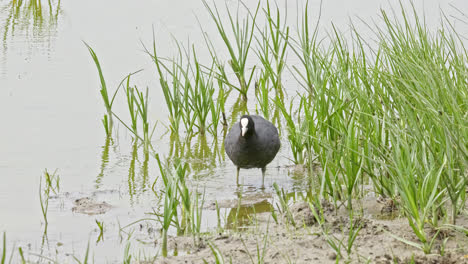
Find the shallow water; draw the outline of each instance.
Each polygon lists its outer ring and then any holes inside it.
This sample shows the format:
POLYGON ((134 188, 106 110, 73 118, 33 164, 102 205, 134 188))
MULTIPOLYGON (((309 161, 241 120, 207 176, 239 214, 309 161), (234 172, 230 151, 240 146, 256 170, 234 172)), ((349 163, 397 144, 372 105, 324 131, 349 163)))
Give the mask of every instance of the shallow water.
MULTIPOLYGON (((118 223, 123 226, 144 217, 157 202, 150 188, 159 173, 153 156, 147 157, 131 144, 131 135, 124 129, 118 129, 118 136, 112 141, 107 141, 100 121, 104 109, 99 93, 99 80, 94 64, 83 42, 90 44, 99 56, 108 86, 114 89, 125 74, 144 68, 134 80, 137 85, 150 88, 150 109, 152 122, 159 121, 153 143, 164 157, 169 151, 169 139, 161 122, 167 124, 167 113, 150 58, 143 52, 142 43, 150 45, 153 27, 158 41, 160 54, 173 55, 172 34, 179 40, 189 39, 200 47, 204 44, 196 17, 205 31, 210 33, 220 52, 225 51, 201 2, 184 0, 168 2, 157 0, 135 3, 128 1, 86 1, 52 1, 52 12, 48 13, 48 3, 43 1, 43 12, 36 18, 26 11, 14 13, 9 1, 0 2, 0 119, 2 123, 0 130, 0 232, 6 231, 9 250, 14 244, 36 254, 67 259, 67 253, 83 256, 89 240, 96 259, 111 262, 122 259, 124 244, 119 242, 118 223), (49 222, 47 240, 43 243, 43 221, 39 200, 39 180, 45 168, 60 175, 61 194, 51 199, 48 215, 49 222), (104 215, 89 216, 72 212, 73 201, 82 197, 91 197, 110 204, 114 207, 104 215), (106 223, 105 241, 97 244, 96 219, 106 223)), ((260 190, 261 174, 259 170, 241 170, 242 191, 244 195, 257 197, 262 209, 267 208, 275 195, 271 186, 275 182, 288 191, 301 191, 304 187, 304 179, 293 175, 290 165, 290 154, 287 141, 283 140, 281 151, 268 168, 265 182, 266 190, 260 190)), ((235 169, 222 153, 213 164, 209 159, 190 160, 201 165, 192 183, 205 191, 207 202, 237 199, 239 191, 234 183, 235 169)), ((377 19, 380 7, 388 8, 388 1, 346 1, 323 1, 321 24, 326 31, 332 22, 345 33, 348 29, 349 18, 358 16, 366 20, 377 19)), ((438 26, 439 6, 450 16, 467 20, 448 4, 432 1, 415 1, 417 10, 425 10, 429 27, 438 26)), ((216 227, 216 213, 208 208, 204 214, 204 229, 216 227)), ((296 1, 289 1, 287 8, 290 25, 295 23, 296 1)), ((464 0, 449 2, 462 11, 468 12, 468 5, 464 0)), ((285 79, 290 95, 299 87, 292 79, 285 79)), ((125 103, 118 97, 116 104, 116 112, 126 113, 125 103)), ((461 20, 454 23, 466 37, 467 28, 461 20)), ((151 245, 135 244, 134 253, 140 249, 155 250, 151 245)), ((319 1, 312 1, 312 12, 318 13, 319 1)), ((230 8, 236 8, 236 1, 225 1, 230 8)), ((212 149, 213 140, 208 138, 207 149, 212 149)), ((251 101, 248 108, 253 112, 256 106, 251 101)), ((199 55, 208 56, 207 51, 202 48, 199 55)), ((224 213, 230 215, 227 206, 224 213)), ((194 142, 193 149, 200 145, 194 142)))

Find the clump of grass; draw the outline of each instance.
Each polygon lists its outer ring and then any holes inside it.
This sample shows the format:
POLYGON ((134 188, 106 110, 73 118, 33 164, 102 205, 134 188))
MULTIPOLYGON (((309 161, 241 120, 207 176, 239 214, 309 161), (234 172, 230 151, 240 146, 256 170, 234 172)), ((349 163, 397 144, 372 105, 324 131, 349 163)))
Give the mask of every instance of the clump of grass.
POLYGON ((153 52, 146 51, 153 59, 157 67, 161 85, 170 116, 171 130, 174 134, 179 134, 179 125, 182 120, 188 136, 192 135, 194 128, 197 128, 197 132, 204 136, 207 130, 217 136, 217 129, 221 114, 224 110, 225 101, 228 95, 223 88, 222 82, 218 82, 219 89, 217 103, 215 103, 214 68, 214 64, 210 67, 203 66, 200 62, 194 48, 189 49, 185 49, 177 42, 179 52, 177 57, 167 62, 157 56, 155 40, 153 40, 153 52), (208 124, 208 117, 211 117, 212 124, 208 124), (167 64, 172 64, 171 69, 167 64), (165 76, 170 76, 170 81, 165 76), (169 88, 169 82, 173 84, 169 88))
MULTIPOLYGON (((441 176, 446 164, 446 158, 439 169, 435 164, 426 175, 418 174, 419 166, 416 165, 417 161, 415 160, 417 151, 398 139, 392 141, 396 150, 394 159, 399 163, 394 164, 396 171, 394 182, 396 183, 401 199, 401 205, 404 210, 410 226, 420 241, 421 245, 408 241, 402 240, 411 245, 415 246, 424 251, 427 255, 431 252, 433 244, 438 232, 434 235, 433 239, 429 239, 425 229, 425 224, 432 218, 438 219, 439 215, 432 213, 439 211, 443 205, 443 200, 442 198, 445 194, 445 190, 441 186, 441 176)), ((431 222, 436 223, 437 220, 431 222)))
POLYGON ((258 104, 260 107, 260 111, 263 115, 264 118, 268 120, 270 119, 270 107, 269 90, 270 92, 268 73, 262 72, 259 79, 255 84, 255 92, 258 104))
POLYGON ((309 24, 308 1, 303 9, 305 13, 297 16, 301 18, 300 24, 297 20, 297 39, 293 39, 288 43, 292 50, 300 60, 303 67, 304 67, 304 72, 295 66, 292 67, 298 78, 300 84, 314 97, 317 93, 316 89, 322 88, 326 79, 322 78, 325 69, 321 65, 321 61, 323 61, 323 57, 322 53, 319 49, 320 40, 318 40, 318 28, 321 10, 319 12, 316 25, 313 31, 309 30, 310 22, 309 24))
POLYGON ((384 27, 377 28, 378 50, 372 50, 351 24, 352 44, 350 49, 342 34, 334 27, 330 39, 330 47, 324 48, 318 37, 317 26, 312 33, 309 29, 308 12, 306 8, 298 25, 298 38, 291 41, 289 46, 301 61, 303 69, 293 67, 297 79, 305 89, 301 104, 288 110, 282 101, 276 100, 286 122, 295 163, 304 163, 307 156, 310 160, 316 154, 323 170, 320 180, 320 196, 331 196, 335 203, 344 199, 348 200, 348 209, 352 211, 352 199, 360 194, 359 189, 367 179, 371 179, 378 194, 401 199, 401 205, 410 224, 421 243, 418 247, 428 254, 431 250, 434 241, 425 234, 424 228, 428 223, 437 228, 439 221, 449 216, 454 223, 461 207, 465 203, 466 177, 467 159, 466 132, 467 128, 466 115, 466 84, 467 76, 465 67, 468 54, 449 22, 435 35, 431 35, 414 10, 411 17, 401 6, 402 23, 382 12, 384 27), (300 133, 298 122, 304 129, 300 133), (443 208, 448 205, 450 214, 443 208), (408 22, 414 19, 414 24, 408 22))
POLYGON ((463 172, 466 170, 468 154, 466 144, 461 142, 466 142, 467 121, 464 117, 468 107, 461 100, 466 99, 466 87, 460 84, 466 81, 467 77, 464 67, 467 57, 463 44, 457 44, 456 40, 457 34, 442 30, 434 37, 430 35, 425 25, 419 19, 413 8, 415 25, 411 26, 408 21, 408 13, 401 11, 406 20, 402 24, 393 23, 384 11, 383 16, 389 34, 382 36, 383 39, 391 38, 392 42, 382 45, 386 62, 394 74, 387 77, 389 84, 399 88, 389 91, 391 97, 403 103, 395 104, 396 110, 400 113, 399 117, 402 122, 407 122, 406 126, 402 128, 407 134, 413 136, 402 138, 412 146, 415 142, 424 148, 418 149, 418 156, 422 157, 421 170, 422 175, 428 175, 433 170, 432 163, 441 168, 444 163, 449 169, 441 171, 441 178, 443 185, 446 189, 452 210, 451 219, 453 224, 456 220, 460 206, 463 200, 467 182, 463 172))
POLYGON ((192 73, 195 77, 193 89, 190 90, 191 107, 195 115, 195 117, 198 121, 198 125, 196 125, 200 134, 204 135, 206 130, 207 124, 207 119, 208 115, 211 111, 214 115, 215 120, 219 120, 219 111, 216 117, 216 111, 212 111, 215 104, 214 105, 213 95, 215 91, 213 83, 213 68, 209 69, 206 75, 203 72, 194 49, 193 50, 194 69, 192 69, 192 73))
POLYGON ((199 236, 201 231, 202 211, 204 203, 204 194, 200 201, 197 191, 193 192, 187 187, 186 179, 189 165, 178 158, 171 164, 163 164, 157 153, 156 158, 160 171, 164 186, 163 194, 164 198, 163 213, 154 212, 162 226, 162 255, 167 258, 167 236, 170 227, 174 227, 178 235, 185 234, 193 234, 194 244, 198 244, 199 236))
POLYGON ((280 10, 277 5, 275 10, 272 9, 268 0, 267 5, 263 11, 267 20, 267 24, 261 33, 261 38, 257 38, 257 41, 259 48, 257 55, 261 62, 264 69, 263 78, 270 80, 276 92, 275 95, 283 100, 284 98, 282 79, 282 74, 286 65, 286 54, 289 38, 289 26, 286 25, 286 16, 284 17, 284 21, 282 21, 280 10))
MULTIPOLYGON (((220 79, 224 82, 239 91, 240 94, 245 102, 247 99, 247 93, 251 83, 256 67, 254 66, 248 78, 247 72, 247 60, 252 40, 253 39, 255 23, 260 5, 260 2, 257 6, 251 21, 248 17, 241 21, 238 12, 234 18, 230 10, 226 7, 226 9, 229 19, 229 26, 231 27, 234 40, 234 42, 229 36, 217 7, 215 3, 213 3, 213 7, 210 7, 207 2, 203 0, 204 5, 215 23, 219 33, 229 53, 230 60, 228 61, 238 80, 240 86, 234 86, 226 78, 220 79)), ((224 73, 221 77, 226 77, 224 73)))
POLYGON ((343 153, 343 179, 345 186, 348 199, 348 210, 352 210, 352 204, 353 194, 355 189, 362 174, 363 160, 363 156, 359 145, 360 141, 360 132, 356 125, 358 125, 354 122, 355 116, 354 114, 348 125, 347 130, 346 138, 344 140, 345 147, 343 153))
MULTIPOLYGON (((107 114, 105 114, 102 120, 106 133, 107 138, 112 136, 113 121, 113 117, 115 117, 134 135, 135 139, 139 139, 143 142, 145 151, 148 151, 151 139, 152 133, 150 135, 150 127, 148 113, 148 89, 146 89, 146 93, 140 92, 136 86, 132 87, 130 85, 130 77, 135 74, 141 71, 141 70, 128 74, 120 83, 111 98, 108 90, 100 63, 96 53, 87 43, 85 43, 96 65, 99 75, 101 87, 100 92, 107 114), (121 87, 124 87, 131 121, 131 125, 128 125, 112 111, 112 107, 117 94, 121 87), (143 135, 141 138, 138 134, 137 129, 138 117, 140 117, 142 125, 143 135)), ((155 125, 153 131, 154 131, 155 125)))
MULTIPOLYGON (((166 104, 169 111, 169 119, 171 132, 174 134, 178 134, 181 120, 183 120, 185 124, 190 124, 190 109, 188 106, 184 106, 184 102, 188 101, 188 94, 180 91, 185 91, 184 87, 185 83, 183 81, 183 70, 182 66, 183 62, 182 52, 180 50, 177 58, 172 60, 171 67, 170 69, 158 55, 155 36, 153 32, 153 41, 152 52, 145 48, 146 52, 153 60, 158 72, 160 85, 163 92, 166 104), (168 77, 172 77, 172 79, 168 79, 168 77)), ((192 129, 188 129, 189 132, 192 129)))
POLYGON ((221 122, 226 130, 228 125, 227 123, 225 113, 225 105, 226 101, 229 96, 232 89, 226 89, 222 81, 218 80, 217 82, 218 86, 218 94, 216 99, 216 103, 210 103, 211 110, 210 108, 211 116, 211 123, 209 127, 208 126, 208 131, 212 134, 214 138, 218 138, 218 126, 221 122))
MULTIPOLYGON (((143 134, 143 140, 144 148, 147 152, 149 147, 152 135, 152 132, 150 135, 150 126, 148 112, 148 88, 146 88, 145 94, 141 91, 136 90, 137 98, 136 102, 138 113, 141 118, 143 134)), ((154 128, 156 127, 155 125, 154 128)))
POLYGON ((279 200, 279 208, 281 209, 281 213, 286 216, 287 220, 294 226, 296 226, 296 224, 293 216, 290 210, 287 202, 288 200, 284 192, 284 188, 280 190, 278 185, 276 184, 278 183, 274 183, 273 186, 279 200))
POLYGON ((162 239, 163 239, 161 248, 163 257, 167 257, 167 239, 168 231, 173 222, 177 225, 178 228, 179 223, 177 219, 177 207, 178 203, 177 196, 178 188, 177 190, 178 181, 179 179, 168 174, 167 170, 162 164, 158 154, 156 156, 160 170, 161 176, 163 180, 165 188, 163 211, 161 215, 156 215, 159 217, 162 227, 162 239))
POLYGON ((135 74, 142 70, 136 72, 128 74, 121 82, 118 87, 124 87, 127 101, 128 108, 130 116, 130 124, 128 124, 121 119, 118 115, 113 112, 112 113, 121 123, 126 128, 132 133, 135 143, 139 141, 142 143, 143 147, 145 153, 148 153, 149 149, 152 145, 151 144, 152 137, 154 133, 157 126, 157 121, 153 126, 151 124, 149 117, 149 91, 148 86, 144 92, 139 90, 138 86, 130 86, 130 77, 135 74), (140 120, 141 126, 142 135, 138 133, 138 120, 140 120), (151 125, 153 128, 151 130, 151 125))
POLYGON ((135 93, 137 92, 137 87, 132 87, 130 84, 130 79, 131 75, 127 75, 126 82, 125 91, 127 99, 127 103, 131 121, 130 126, 129 126, 133 134, 138 134, 137 127, 138 129, 138 110, 135 93))
MULTIPOLYGON (((294 117, 293 108, 294 104, 292 100, 290 104, 289 109, 286 108, 284 101, 279 98, 276 98, 275 103, 280 110, 283 116, 286 121, 286 125, 288 133, 288 138, 291 150, 293 157, 292 161, 296 164, 305 164, 308 152, 310 155, 310 141, 309 122, 312 121, 307 119, 302 121, 299 119, 296 124, 294 117)), ((309 107, 304 105, 306 103, 304 97, 301 97, 299 111, 302 110, 302 106, 309 107)), ((300 116, 300 112, 298 115, 300 116)))

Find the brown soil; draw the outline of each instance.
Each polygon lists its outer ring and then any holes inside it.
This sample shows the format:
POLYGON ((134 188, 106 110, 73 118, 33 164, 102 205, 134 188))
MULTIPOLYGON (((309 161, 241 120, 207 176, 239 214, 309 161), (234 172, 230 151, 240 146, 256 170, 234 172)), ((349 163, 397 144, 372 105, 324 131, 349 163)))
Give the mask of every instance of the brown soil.
MULTIPOLYGON (((203 236, 195 247, 191 237, 170 237, 169 244, 172 252, 176 249, 178 256, 172 256, 165 258, 159 258, 155 263, 205 263, 215 263, 214 255, 210 246, 216 247, 224 258, 224 263, 258 263, 257 249, 262 252, 266 241, 264 257, 264 263, 335 263, 339 257, 326 240, 331 237, 337 244, 341 239, 344 244, 341 250, 341 257, 338 263, 412 263, 468 263, 468 235, 451 230, 440 232, 436 240, 431 254, 425 255, 422 250, 406 244, 391 235, 419 244, 406 219, 398 216, 397 208, 393 202, 385 199, 378 201, 374 198, 366 198, 356 211, 363 215, 354 217, 354 225, 361 228, 348 256, 346 249, 351 224, 347 211, 343 208, 336 211, 330 203, 323 203, 325 221, 323 225, 328 232, 328 236, 323 233, 322 229, 314 218, 312 212, 306 203, 299 203, 289 207, 298 227, 293 227, 287 219, 278 214, 278 224, 273 218, 271 212, 256 212, 256 217, 250 216, 250 226, 241 228, 238 226, 233 229, 225 229, 221 233, 203 236), (446 238, 445 247, 443 244, 446 238)), ((457 225, 468 227, 468 216, 460 216, 457 220, 457 225)), ((263 203, 261 208, 266 208, 265 201, 260 199, 257 203, 263 203)), ((426 231, 430 234, 436 234, 428 227, 426 231)), ((242 206, 242 210, 248 210, 249 205, 242 206)), ((252 200, 248 204, 252 207, 252 200)))

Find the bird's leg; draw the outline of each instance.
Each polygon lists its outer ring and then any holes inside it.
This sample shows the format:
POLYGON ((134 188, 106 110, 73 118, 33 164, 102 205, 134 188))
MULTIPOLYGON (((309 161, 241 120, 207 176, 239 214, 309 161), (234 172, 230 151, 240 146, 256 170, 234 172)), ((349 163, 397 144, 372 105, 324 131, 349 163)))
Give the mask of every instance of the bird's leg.
POLYGON ((239 175, 240 167, 237 167, 236 180, 237 186, 239 186, 239 175))
POLYGON ((266 169, 266 167, 262 167, 264 168, 261 168, 262 172, 262 185, 261 189, 265 189, 264 185, 264 181, 266 169))

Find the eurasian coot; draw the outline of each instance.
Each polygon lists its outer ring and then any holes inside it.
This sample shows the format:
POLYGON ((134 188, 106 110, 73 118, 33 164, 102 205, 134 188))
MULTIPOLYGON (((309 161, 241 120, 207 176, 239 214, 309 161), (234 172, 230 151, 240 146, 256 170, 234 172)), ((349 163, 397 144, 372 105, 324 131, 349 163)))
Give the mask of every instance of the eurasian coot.
POLYGON ((255 168, 261 168, 262 172, 262 187, 264 187, 264 179, 266 167, 275 157, 280 147, 280 142, 278 134, 278 130, 272 123, 257 115, 243 115, 239 121, 230 130, 225 139, 225 150, 230 159, 237 167, 236 181, 238 185, 239 173, 240 168, 246 169, 255 168))

